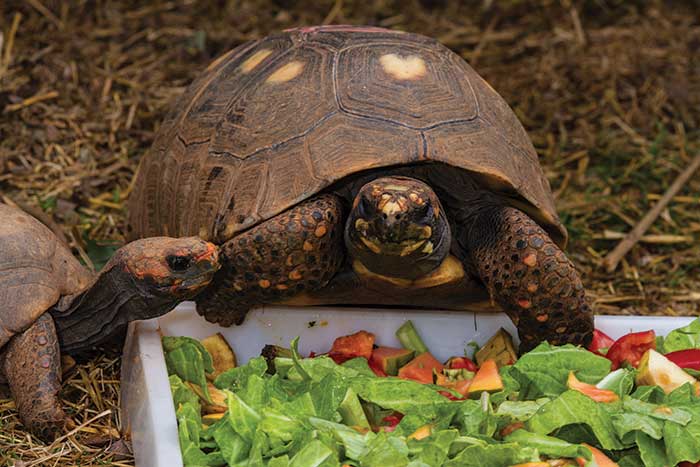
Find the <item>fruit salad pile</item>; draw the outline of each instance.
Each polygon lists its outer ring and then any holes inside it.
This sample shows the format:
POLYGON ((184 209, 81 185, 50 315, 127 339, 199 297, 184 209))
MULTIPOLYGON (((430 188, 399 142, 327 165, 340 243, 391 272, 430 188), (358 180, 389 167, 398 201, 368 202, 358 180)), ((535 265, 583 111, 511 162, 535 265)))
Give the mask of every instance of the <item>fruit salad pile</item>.
POLYGON ((518 358, 508 333, 502 330, 472 355, 455 356, 442 363, 433 356, 409 320, 397 332, 401 348, 382 346, 372 333, 364 330, 337 338, 327 353, 301 357, 295 338, 288 349, 268 344, 259 356, 239 367, 229 344, 218 334, 201 341, 185 337, 163 337, 163 343, 177 417, 181 449, 185 466, 306 466, 413 467, 461 466, 488 467, 609 466, 688 467, 700 464, 700 339, 700 319, 661 338, 652 331, 628 334, 615 341, 597 330, 589 349, 569 345, 553 346, 545 342, 518 358))

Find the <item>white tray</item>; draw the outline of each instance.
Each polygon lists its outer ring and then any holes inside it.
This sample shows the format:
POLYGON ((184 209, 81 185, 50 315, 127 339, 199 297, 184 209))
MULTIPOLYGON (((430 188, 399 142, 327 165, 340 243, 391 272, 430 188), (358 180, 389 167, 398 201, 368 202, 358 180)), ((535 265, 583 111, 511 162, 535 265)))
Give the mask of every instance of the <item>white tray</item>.
MULTIPOLYGON (((479 314, 463 312, 386 309, 265 307, 251 311, 243 325, 224 328, 207 322, 194 312, 194 303, 182 304, 171 313, 158 319, 132 323, 125 345, 122 372, 122 413, 125 431, 132 438, 136 467, 182 467, 176 420, 160 338, 163 335, 188 336, 200 339, 221 331, 234 350, 241 364, 258 355, 265 344, 277 344, 286 346, 293 337, 300 336, 300 352, 305 355, 312 351, 326 352, 336 337, 364 329, 375 334, 380 345, 399 346, 394 331, 408 319, 413 321, 427 345, 439 360, 445 360, 450 356, 463 354, 466 345, 472 341, 482 344, 502 326, 516 336, 514 326, 504 314, 479 314)), ((691 317, 596 316, 596 327, 615 339, 629 332, 654 329, 659 336, 693 321, 691 317)))

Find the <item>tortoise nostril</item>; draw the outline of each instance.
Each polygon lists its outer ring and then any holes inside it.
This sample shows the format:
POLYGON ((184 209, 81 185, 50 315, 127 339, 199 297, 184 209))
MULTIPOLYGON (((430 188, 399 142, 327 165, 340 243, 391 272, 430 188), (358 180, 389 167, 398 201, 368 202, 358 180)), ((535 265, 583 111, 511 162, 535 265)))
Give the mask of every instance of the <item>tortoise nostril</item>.
POLYGON ((168 265, 171 270, 179 272, 187 270, 191 264, 191 259, 187 256, 169 255, 166 259, 168 265))

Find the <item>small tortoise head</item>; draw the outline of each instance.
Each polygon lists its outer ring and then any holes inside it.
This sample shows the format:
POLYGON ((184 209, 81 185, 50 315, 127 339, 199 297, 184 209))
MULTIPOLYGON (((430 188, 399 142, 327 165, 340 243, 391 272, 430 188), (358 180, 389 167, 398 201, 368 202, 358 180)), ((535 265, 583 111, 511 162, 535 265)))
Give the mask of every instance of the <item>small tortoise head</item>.
POLYGON ((119 264, 142 292, 149 296, 156 296, 162 298, 169 298, 176 302, 192 298, 209 284, 220 267, 218 249, 215 245, 195 237, 182 238, 152 237, 131 242, 119 250, 111 262, 113 264, 119 264))
POLYGON ((362 187, 355 198, 346 226, 346 242, 351 254, 361 261, 365 267, 376 273, 393 276, 406 277, 419 277, 438 266, 449 251, 450 237, 450 230, 438 197, 428 185, 416 179, 405 177, 385 177, 371 181, 362 187))

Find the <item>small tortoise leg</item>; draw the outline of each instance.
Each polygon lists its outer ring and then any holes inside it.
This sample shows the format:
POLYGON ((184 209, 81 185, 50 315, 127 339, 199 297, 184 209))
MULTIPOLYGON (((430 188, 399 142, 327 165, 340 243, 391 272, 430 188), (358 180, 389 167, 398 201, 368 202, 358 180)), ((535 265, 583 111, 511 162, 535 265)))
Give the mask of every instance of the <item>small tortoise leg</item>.
POLYGON ((222 270, 218 273, 213 283, 197 299, 197 310, 208 320, 226 326, 242 323, 247 312, 255 306, 283 301, 303 292, 315 290, 325 286, 339 269, 344 259, 343 234, 343 217, 341 201, 335 195, 321 195, 305 202, 262 223, 226 242, 221 249, 222 270))
POLYGON ((466 247, 478 275, 487 287, 492 298, 501 306, 516 325, 521 342, 520 352, 528 351, 544 340, 557 345, 568 343, 587 345, 592 337, 593 317, 590 308, 586 302, 583 285, 572 263, 535 221, 518 209, 488 202, 473 211, 466 226, 466 247))
POLYGON ((61 366, 59 345, 53 321, 49 314, 44 314, 30 327, 24 332, 13 337, 7 345, 0 359, 22 422, 30 432, 45 441, 51 441, 61 434, 65 426, 66 417, 62 409, 58 395, 61 385, 61 366))

